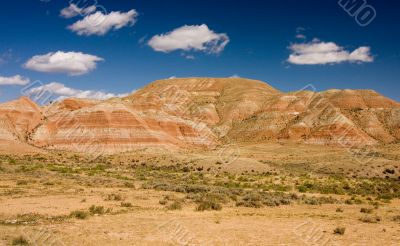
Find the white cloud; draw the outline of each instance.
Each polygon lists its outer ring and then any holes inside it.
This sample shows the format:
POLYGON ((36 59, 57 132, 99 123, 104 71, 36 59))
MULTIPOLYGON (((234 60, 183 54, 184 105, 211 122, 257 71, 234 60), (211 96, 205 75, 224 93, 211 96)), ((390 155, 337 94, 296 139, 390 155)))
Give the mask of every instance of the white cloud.
POLYGON ((185 55, 185 58, 189 60, 193 60, 197 58, 196 57, 192 55, 185 55))
POLYGON ((296 44, 292 44, 289 48, 292 52, 287 61, 290 63, 300 65, 332 64, 336 63, 349 62, 355 62, 359 63, 366 62, 373 62, 374 58, 370 55, 370 47, 360 47, 355 50, 351 52, 344 50, 344 48, 338 45, 333 42, 322 42, 315 38, 312 42, 308 43, 296 44))
POLYGON ((75 4, 71 3, 69 6, 61 10, 60 15, 61 17, 66 18, 72 18, 79 15, 87 15, 92 13, 96 11, 96 6, 94 5, 86 7, 81 8, 79 7, 75 4))
POLYGON ((19 75, 17 75, 10 77, 6 77, 0 76, 0 85, 25 85, 29 83, 30 81, 30 79, 25 77, 23 77, 19 75))
POLYGON ((98 10, 97 12, 87 16, 82 20, 80 20, 67 27, 71 30, 75 32, 79 35, 86 35, 84 36, 97 35, 101 36, 112 30, 117 30, 129 25, 133 26, 136 22, 136 18, 139 14, 134 9, 124 13, 122 12, 112 12, 108 14, 104 14, 98 10))
POLYGON ((307 30, 305 29, 307 28, 301 27, 297 27, 296 29, 296 33, 301 33, 307 30))
POLYGON ((235 74, 229 77, 230 78, 242 78, 237 74, 235 74))
POLYGON ((201 51, 209 53, 217 54, 223 51, 223 50, 230 40, 227 34, 221 33, 216 33, 208 28, 208 26, 204 24, 200 25, 194 25, 190 26, 186 25, 178 28, 168 33, 154 36, 149 40, 148 45, 156 51, 163 52, 167 53, 172 51, 179 50, 189 51, 190 50, 201 51))
POLYGON ((101 91, 87 90, 81 90, 68 87, 61 83, 55 82, 50 83, 33 88, 26 92, 28 96, 29 95, 38 95, 46 93, 49 94, 49 93, 53 95, 54 100, 61 100, 67 98, 74 97, 72 98, 91 99, 104 100, 115 97, 124 97, 130 94, 117 94, 109 93, 101 91))
POLYGON ((306 31, 306 28, 302 27, 297 27, 296 30, 296 38, 299 39, 306 39, 306 35, 302 33, 306 31))
POLYGON ((57 73, 66 73, 72 76, 75 76, 85 74, 93 70, 97 67, 97 62, 103 61, 103 58, 92 55, 79 52, 68 52, 58 51, 56 52, 51 52, 47 54, 43 55, 37 55, 33 57, 24 64, 24 67, 33 70, 42 72, 57 73))
POLYGON ((298 39, 306 39, 306 36, 303 34, 297 34, 296 37, 298 39))

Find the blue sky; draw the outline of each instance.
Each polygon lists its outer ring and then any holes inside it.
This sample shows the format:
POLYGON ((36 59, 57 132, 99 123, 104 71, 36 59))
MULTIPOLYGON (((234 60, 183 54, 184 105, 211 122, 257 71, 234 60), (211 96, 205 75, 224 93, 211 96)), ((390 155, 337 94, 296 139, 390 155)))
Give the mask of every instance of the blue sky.
POLYGON ((302 0, 261 1, 195 0, 188 1, 168 0, 121 0, 117 1, 105 0, 83 0, 70 1, 58 0, 17 0, 1 2, 0 29, 0 102, 21 97, 21 89, 32 81, 40 80, 43 86, 52 82, 51 88, 62 96, 75 95, 97 97, 100 90, 102 97, 128 93, 155 80, 173 77, 229 77, 233 75, 265 81, 281 91, 295 91, 311 83, 318 91, 333 88, 372 89, 400 102, 400 34, 399 21, 400 2, 395 0, 367 0, 367 4, 376 10, 376 18, 364 28, 338 4, 338 0, 302 0), (85 20, 98 13, 104 13, 95 31, 92 27, 85 27, 85 20), (71 16, 62 16, 61 11, 72 4, 78 7, 80 12, 69 11, 71 16), (58 57, 62 62, 54 64, 50 59, 58 57))

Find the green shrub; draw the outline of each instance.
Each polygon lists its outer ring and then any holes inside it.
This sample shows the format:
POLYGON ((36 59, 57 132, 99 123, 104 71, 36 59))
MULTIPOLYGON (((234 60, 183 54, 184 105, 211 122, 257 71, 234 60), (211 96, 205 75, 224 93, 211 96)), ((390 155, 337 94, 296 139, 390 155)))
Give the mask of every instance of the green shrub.
POLYGON ((351 198, 354 203, 355 204, 360 205, 358 204, 363 204, 363 201, 361 199, 354 197, 351 198))
POLYGON ((201 201, 197 204, 196 211, 216 210, 218 210, 216 211, 222 210, 222 205, 215 201, 209 200, 203 200, 205 201, 201 201))
POLYGON ((105 210, 103 206, 97 206, 93 205, 89 208, 89 212, 92 214, 94 214, 101 215, 105 213, 105 210))
POLYGON ((213 193, 197 194, 191 195, 193 196, 188 195, 187 197, 191 198, 192 199, 197 203, 203 201, 212 201, 218 203, 225 203, 229 201, 229 197, 222 191, 214 190, 213 193))
POLYGON ((304 204, 311 205, 321 205, 320 201, 315 197, 309 197, 303 200, 304 204))
POLYGON ((344 211, 342 208, 338 208, 337 207, 336 212, 341 213, 345 212, 344 211))
POLYGON ((215 210, 221 210, 222 208, 221 202, 222 203, 224 203, 229 201, 228 195, 224 194, 224 190, 214 190, 213 193, 209 193, 197 194, 192 197, 192 198, 195 202, 197 204, 196 209, 196 211, 215 210))
POLYGON ((87 212, 78 210, 76 211, 71 212, 70 216, 78 219, 82 219, 82 220, 87 218, 89 214, 87 212))
POLYGON ((365 223, 377 223, 381 221, 381 217, 379 216, 369 216, 367 215, 365 216, 361 218, 360 217, 360 221, 364 222, 365 223))
POLYGON ((19 185, 26 185, 29 183, 25 180, 18 180, 16 184, 19 185))
POLYGON ((13 239, 12 241, 12 245, 29 245, 29 243, 23 236, 19 236, 19 237, 13 239))
POLYGON ((334 234, 340 235, 344 235, 346 228, 344 227, 338 227, 334 229, 334 234))
POLYGON ((167 209, 170 210, 181 210, 182 208, 182 203, 178 201, 174 201, 173 203, 167 206, 167 209))
MULTIPOLYGON (((236 206, 250 207, 259 208, 265 206, 263 205, 273 207, 283 205, 288 205, 292 203, 292 202, 301 199, 295 194, 289 194, 281 192, 253 192, 248 194, 247 194, 240 199, 240 200, 236 202, 236 206)), ((301 198, 305 201, 308 199, 305 195, 301 198)))
POLYGON ((307 191, 307 187, 303 186, 298 186, 297 188, 299 192, 304 193, 308 192, 307 191))
POLYGON ((128 202, 121 202, 121 207, 133 207, 132 203, 128 202))
POLYGON ((10 220, 0 220, 0 224, 4 224, 9 225, 7 224, 26 225, 34 225, 39 223, 40 221, 45 219, 45 217, 39 214, 35 213, 29 213, 25 214, 18 214, 11 224, 10 220))
POLYGON ((123 198, 120 194, 116 194, 112 193, 114 194, 108 194, 105 200, 108 201, 122 201, 123 199, 123 198))
POLYGON ((396 222, 400 222, 400 215, 397 215, 393 217, 392 220, 396 222))
POLYGON ((263 206, 262 199, 261 195, 257 193, 251 193, 246 195, 240 200, 241 201, 236 202, 236 206, 247 207, 260 208, 263 206))
POLYGON ((378 196, 378 199, 385 200, 386 200, 386 202, 391 200, 395 197, 394 196, 393 194, 382 194, 378 196))
POLYGON ((353 205, 355 203, 350 199, 346 199, 345 202, 345 204, 349 205, 353 205))
POLYGON ((130 188, 131 188, 135 189, 135 185, 134 184, 129 182, 126 182, 124 183, 125 187, 130 188))
POLYGON ((360 211, 361 213, 365 213, 370 214, 373 212, 373 209, 369 208, 361 208, 360 211))

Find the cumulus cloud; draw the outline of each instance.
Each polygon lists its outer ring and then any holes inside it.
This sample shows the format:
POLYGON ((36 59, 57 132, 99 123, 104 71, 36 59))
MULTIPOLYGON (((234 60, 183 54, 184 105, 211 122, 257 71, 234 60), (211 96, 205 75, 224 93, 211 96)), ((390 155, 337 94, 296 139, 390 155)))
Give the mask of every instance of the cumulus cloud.
POLYGON ((75 4, 71 3, 69 6, 61 10, 60 15, 62 17, 68 19, 68 18, 72 18, 79 15, 87 15, 92 13, 96 11, 96 6, 94 5, 86 7, 81 8, 79 7, 75 4))
POLYGON ((374 58, 370 55, 370 47, 360 47, 355 50, 351 52, 346 50, 342 47, 333 42, 322 42, 318 39, 314 39, 311 43, 292 44, 289 48, 292 52, 287 61, 290 63, 300 65, 332 64, 338 63, 349 62, 355 62, 359 63, 368 62, 373 62, 374 58))
POLYGON ((91 99, 104 100, 115 97, 124 97, 129 94, 119 94, 109 93, 101 91, 89 90, 81 90, 68 87, 61 83, 55 82, 35 87, 25 93, 30 96, 34 95, 38 95, 48 93, 46 94, 51 94, 54 100, 61 100, 67 98, 74 97, 72 98, 91 99))
POLYGON ((156 51, 168 53, 177 50, 182 50, 187 51, 191 50, 200 51, 213 54, 217 54, 223 51, 225 47, 230 41, 228 36, 224 33, 216 33, 208 28, 208 26, 204 24, 200 25, 194 25, 190 26, 186 25, 178 28, 168 33, 154 36, 149 40, 148 45, 156 51))
POLYGON ((36 71, 52 73, 66 73, 72 76, 75 76, 85 74, 93 70, 97 67, 97 62, 103 61, 103 58, 96 56, 79 52, 68 52, 58 51, 56 52, 51 52, 47 54, 43 55, 37 55, 33 57, 24 64, 24 68, 30 69, 36 71))
POLYGON ((6 77, 0 76, 0 85, 25 85, 29 83, 30 81, 30 79, 25 77, 19 76, 21 75, 14 75, 16 76, 6 77))
POLYGON ((138 14, 135 10, 131 10, 127 12, 112 12, 108 14, 104 14, 100 11, 98 11, 85 17, 85 18, 76 22, 67 28, 71 30, 79 35, 86 35, 84 36, 96 35, 100 36, 104 35, 111 30, 117 30, 129 25, 131 26, 135 24, 138 14))

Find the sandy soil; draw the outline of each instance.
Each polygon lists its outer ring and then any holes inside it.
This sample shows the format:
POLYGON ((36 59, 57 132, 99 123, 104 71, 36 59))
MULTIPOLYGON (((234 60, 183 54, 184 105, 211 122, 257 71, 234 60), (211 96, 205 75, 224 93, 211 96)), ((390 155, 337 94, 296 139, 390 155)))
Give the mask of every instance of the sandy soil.
MULTIPOLYGON (((180 211, 167 211, 158 202, 164 193, 162 192, 135 190, 117 190, 125 196, 125 200, 132 203, 133 207, 125 211, 110 215, 94 216, 84 220, 73 219, 60 222, 42 222, 34 226, 28 225, 6 225, 0 226, 1 241, 5 246, 14 235, 22 235, 34 241, 39 245, 400 245, 400 223, 390 221, 390 216, 400 212, 400 202, 396 201, 379 209, 379 215, 383 217, 382 222, 376 224, 364 223, 359 220, 361 206, 341 205, 323 205, 319 206, 303 205, 282 206, 278 208, 237 208, 233 206, 224 207, 223 211, 205 212, 196 212, 193 205, 189 204, 180 211), (334 235, 333 231, 337 226, 346 227, 346 235, 334 235), (344 212, 339 214, 335 211, 337 207, 342 207, 344 212)), ((11 217, 24 213, 35 213, 48 216, 64 215, 74 210, 88 208, 91 204, 95 204, 120 210, 118 202, 104 201, 102 194, 114 191, 110 190, 96 189, 87 191, 83 194, 78 193, 66 195, 39 196, 2 199, 0 205, 1 217, 11 217), (82 202, 83 196, 87 201, 82 202)))
MULTIPOLYGON (((365 202, 351 205, 345 203, 317 205, 296 204, 257 208, 237 207, 233 201, 223 204, 223 209, 219 211, 196 211, 196 204, 191 199, 185 199, 186 194, 142 188, 143 177, 139 176, 132 178, 128 175, 132 163, 143 165, 150 163, 157 163, 161 166, 173 163, 187 163, 192 168, 203 167, 203 173, 209 167, 218 167, 220 172, 234 173, 276 171, 275 177, 291 177, 321 170, 322 178, 331 173, 346 175, 350 178, 355 175, 363 176, 372 170, 382 178, 382 170, 389 167, 395 169, 394 178, 398 173, 399 155, 397 146, 391 146, 376 150, 381 154, 374 161, 366 163, 362 166, 343 149, 333 148, 273 144, 275 145, 240 146, 240 157, 232 164, 223 163, 216 164, 220 159, 218 150, 201 153, 135 153, 116 155, 105 160, 112 168, 94 172, 90 169, 76 173, 55 168, 53 163, 73 168, 84 168, 98 164, 81 162, 81 157, 72 154, 67 158, 65 153, 46 153, 53 159, 39 167, 36 162, 40 162, 40 156, 31 155, 12 161, 9 156, 2 156, 0 163, 0 245, 11 245, 20 235, 32 245, 231 245, 351 245, 355 246, 368 245, 400 245, 400 222, 393 219, 400 214, 400 200, 394 198, 388 203, 382 203, 369 214, 361 213, 361 208, 374 208, 367 201, 366 196, 357 196, 365 202), (99 215, 94 213, 83 220, 69 215, 74 211, 87 211, 92 205, 104 207, 108 212, 99 215), (182 210, 168 210, 166 206, 159 202, 168 195, 183 200, 182 210), (373 217, 379 216, 380 220, 369 224, 360 219, 367 216, 373 217), (335 234, 334 230, 340 227, 346 228, 344 235, 335 234), (108 199, 110 194, 117 194, 122 197, 118 199, 108 199), (129 187, 124 184, 128 182, 132 183, 129 187), (124 207, 122 203, 131 203, 124 207), (71 164, 74 159, 78 164, 71 164), (337 212, 340 207, 344 212, 337 212), (33 157, 37 158, 35 163, 33 157)), ((328 194, 338 199, 349 199, 351 196, 328 194)), ((318 196, 322 194, 306 194, 318 196)))

